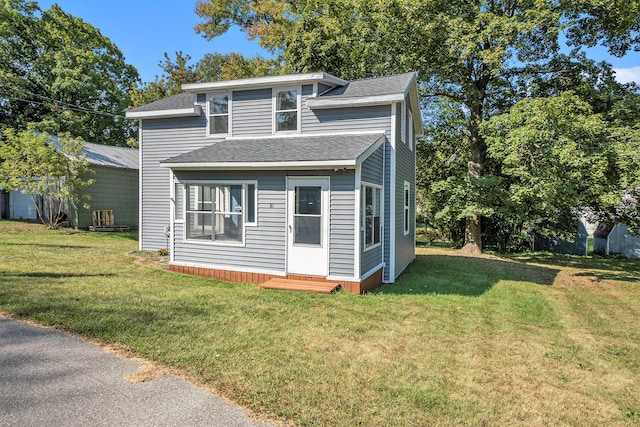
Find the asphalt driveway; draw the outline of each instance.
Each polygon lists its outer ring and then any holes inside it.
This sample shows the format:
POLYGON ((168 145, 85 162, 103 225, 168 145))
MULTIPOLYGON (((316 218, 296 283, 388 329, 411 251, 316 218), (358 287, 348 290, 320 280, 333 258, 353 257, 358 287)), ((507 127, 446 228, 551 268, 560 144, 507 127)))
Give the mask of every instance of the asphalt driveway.
POLYGON ((135 372, 141 367, 139 362, 120 358, 107 353, 98 347, 58 332, 51 331, 0 317, 0 426, 152 426, 266 426, 266 424, 251 421, 244 410, 195 386, 183 379, 169 375, 153 381, 136 383, 125 380, 124 376, 135 372))

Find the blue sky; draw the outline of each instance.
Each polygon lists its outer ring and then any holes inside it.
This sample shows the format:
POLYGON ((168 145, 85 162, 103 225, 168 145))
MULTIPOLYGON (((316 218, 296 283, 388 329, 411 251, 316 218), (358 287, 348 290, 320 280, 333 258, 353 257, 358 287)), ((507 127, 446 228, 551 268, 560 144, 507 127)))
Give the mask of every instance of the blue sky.
MULTIPOLYGON (((222 53, 239 52, 249 57, 259 53, 265 56, 269 55, 260 48, 256 41, 248 41, 245 34, 237 29, 210 41, 195 33, 193 27, 199 22, 199 18, 194 12, 195 0, 43 0, 38 2, 43 11, 55 2, 66 12, 81 18, 95 27, 119 47, 128 62, 137 68, 143 81, 151 81, 162 72, 157 64, 164 58, 164 52, 168 52, 171 58, 175 58, 174 52, 181 51, 191 56, 194 63, 208 53, 222 53)), ((588 57, 598 60, 606 60, 612 64, 617 72, 618 81, 640 81, 640 52, 633 52, 622 58, 610 57, 602 47, 588 50, 588 57)))

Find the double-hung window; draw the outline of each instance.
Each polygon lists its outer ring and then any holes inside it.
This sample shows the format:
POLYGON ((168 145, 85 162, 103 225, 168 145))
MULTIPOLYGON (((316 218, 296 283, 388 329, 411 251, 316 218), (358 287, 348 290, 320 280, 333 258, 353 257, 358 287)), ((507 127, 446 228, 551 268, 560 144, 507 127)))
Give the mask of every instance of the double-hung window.
POLYGON ((299 106, 298 89, 287 89, 285 90, 278 90, 275 92, 274 119, 274 126, 275 132, 290 132, 299 130, 299 106))
POLYGON ((229 127, 230 123, 229 119, 230 103, 229 96, 226 94, 213 94, 209 96, 209 135, 224 135, 229 134, 229 127))
POLYGON ((410 230, 410 183, 406 181, 404 183, 404 235, 408 234, 410 230))
POLYGON ((379 244, 381 240, 381 214, 381 188, 368 185, 363 185, 362 188, 363 205, 362 213, 364 228, 364 245, 365 249, 371 248, 379 244))
POLYGON ((408 114, 408 141, 409 147, 412 151, 413 150, 414 140, 414 131, 413 116, 411 111, 409 109, 408 114))

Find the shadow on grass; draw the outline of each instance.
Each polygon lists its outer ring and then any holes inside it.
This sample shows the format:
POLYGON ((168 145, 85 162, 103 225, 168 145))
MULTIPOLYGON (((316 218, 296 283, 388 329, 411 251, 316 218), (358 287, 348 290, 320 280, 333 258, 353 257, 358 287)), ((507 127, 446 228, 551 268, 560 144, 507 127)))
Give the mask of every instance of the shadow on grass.
POLYGON ((559 271, 553 268, 529 265, 521 262, 507 261, 498 259, 467 257, 455 255, 431 254, 420 254, 401 276, 397 279, 395 284, 378 288, 374 292, 378 294, 403 295, 410 294, 426 294, 472 296, 480 296, 489 290, 500 281, 505 280, 529 282, 546 286, 552 285, 559 271))
POLYGON ((61 278, 84 277, 112 277, 117 276, 113 273, 101 274, 88 274, 64 273, 42 272, 30 272, 20 273, 6 272, 0 271, 0 277, 3 278, 48 278, 57 279, 61 278))
POLYGON ((512 259, 529 263, 544 264, 551 264, 556 266, 590 270, 603 270, 627 272, 636 276, 640 277, 640 260, 611 256, 597 256, 599 255, 583 256, 554 254, 546 252, 531 252, 533 253, 518 254, 510 256, 512 259))
POLYGON ((586 277, 590 277, 594 278, 598 281, 606 280, 611 281, 638 282, 640 282, 640 278, 631 274, 622 273, 602 272, 597 271, 595 272, 592 271, 575 274, 573 276, 586 277))
POLYGON ((92 246, 80 245, 61 245, 55 244, 37 243, 2 243, 2 245, 13 246, 31 246, 47 248, 54 249, 89 249, 93 248, 92 246))

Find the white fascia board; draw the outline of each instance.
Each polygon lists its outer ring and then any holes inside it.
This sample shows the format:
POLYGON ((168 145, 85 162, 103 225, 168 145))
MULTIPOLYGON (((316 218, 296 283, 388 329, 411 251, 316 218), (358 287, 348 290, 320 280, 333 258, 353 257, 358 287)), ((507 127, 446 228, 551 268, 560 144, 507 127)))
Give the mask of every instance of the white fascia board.
POLYGON ((330 85, 343 86, 349 82, 326 73, 321 72, 319 73, 313 73, 295 74, 276 76, 269 76, 241 79, 200 83, 190 83, 181 85, 183 90, 189 92, 194 92, 211 90, 248 89, 271 87, 275 85, 314 83, 319 81, 330 85))
POLYGON ((333 160, 331 161, 301 161, 279 162, 230 162, 208 163, 160 163, 160 167, 183 170, 214 170, 218 169, 223 170, 241 170, 252 169, 269 170, 296 169, 300 170, 342 168, 347 169, 354 169, 358 160, 333 160))
POLYGON ((147 111, 126 111, 126 118, 133 119, 165 118, 180 117, 193 117, 201 115, 201 107, 198 105, 194 105, 193 107, 182 109, 155 110, 147 111))
POLYGON ((360 155, 356 160, 356 164, 359 166, 372 154, 384 143, 385 139, 385 135, 381 134, 379 139, 360 155))
POLYGON ((354 97, 318 97, 307 99, 307 106, 312 109, 343 108, 365 106, 383 105, 403 101, 404 95, 400 93, 396 94, 372 96, 354 97))

